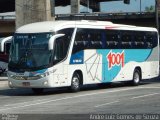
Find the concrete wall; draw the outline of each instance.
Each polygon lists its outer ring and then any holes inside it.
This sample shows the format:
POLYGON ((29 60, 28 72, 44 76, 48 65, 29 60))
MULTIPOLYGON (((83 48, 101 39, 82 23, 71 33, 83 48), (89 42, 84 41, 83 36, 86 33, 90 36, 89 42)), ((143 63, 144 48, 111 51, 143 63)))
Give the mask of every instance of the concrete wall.
POLYGON ((70 0, 71 8, 71 13, 79 13, 80 11, 80 0, 70 0))
POLYGON ((13 35, 13 34, 15 30, 15 21, 14 20, 12 21, 8 21, 10 20, 6 21, 0 20, 0 37, 4 37, 8 36, 13 35))
POLYGON ((15 3, 16 11, 16 28, 17 28, 23 25, 30 23, 37 22, 41 21, 54 20, 54 19, 51 14, 51 7, 50 0, 16 0, 16 5, 15 3))

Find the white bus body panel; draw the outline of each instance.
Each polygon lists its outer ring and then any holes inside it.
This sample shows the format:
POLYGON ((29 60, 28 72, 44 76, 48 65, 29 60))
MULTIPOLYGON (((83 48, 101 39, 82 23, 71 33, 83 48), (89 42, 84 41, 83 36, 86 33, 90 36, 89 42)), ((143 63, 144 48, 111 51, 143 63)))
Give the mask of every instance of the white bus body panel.
MULTIPOLYGON (((74 34, 73 34, 68 55, 65 61, 63 61, 54 66, 50 68, 46 69, 45 73, 50 73, 49 75, 43 78, 36 80, 17 80, 13 79, 10 77, 8 77, 9 83, 11 87, 25 87, 27 86, 23 86, 23 82, 29 82, 30 84, 29 88, 44 88, 57 87, 70 86, 72 77, 75 71, 79 70, 82 71, 83 77, 83 84, 90 84, 108 82, 112 82, 125 81, 132 80, 134 71, 137 66, 141 68, 142 72, 142 79, 147 79, 155 77, 157 77, 159 73, 159 61, 160 60, 139 62, 131 61, 125 64, 125 65, 111 81, 106 81, 107 77, 105 68, 103 68, 104 63, 103 62, 103 55, 98 53, 97 50, 84 50, 84 60, 83 64, 70 64, 70 60, 72 55, 72 50, 76 33, 76 29, 79 28, 87 28, 102 29, 106 29, 110 28, 118 30, 129 30, 150 31, 158 31, 154 28, 140 27, 125 25, 114 24, 110 22, 102 22, 94 21, 96 22, 82 21, 63 21, 53 22, 49 21, 51 22, 44 22, 36 23, 24 26, 20 28, 15 32, 18 33, 32 33, 51 32, 51 31, 55 32, 62 29, 67 28, 75 28, 74 34)), ((10 71, 7 73, 17 76, 17 73, 11 72, 10 71)), ((159 51, 157 53, 157 49, 159 50, 159 48, 152 50, 154 51, 154 52, 159 54, 159 51)))

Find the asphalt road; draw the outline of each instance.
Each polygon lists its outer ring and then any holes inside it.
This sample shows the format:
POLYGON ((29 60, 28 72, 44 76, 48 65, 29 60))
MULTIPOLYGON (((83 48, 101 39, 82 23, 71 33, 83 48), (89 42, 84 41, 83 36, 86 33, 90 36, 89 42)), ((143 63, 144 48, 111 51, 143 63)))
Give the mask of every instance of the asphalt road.
POLYGON ((26 119, 32 118, 33 120, 37 118, 39 120, 45 118, 49 119, 50 118, 58 120, 55 116, 59 117, 57 118, 62 119, 61 117, 64 116, 63 119, 70 119, 69 117, 73 117, 73 119, 77 118, 82 119, 85 115, 85 118, 91 119, 93 114, 151 114, 160 114, 160 79, 155 80, 146 80, 138 86, 130 86, 126 84, 114 84, 110 86, 101 87, 94 85, 84 86, 81 91, 76 93, 72 93, 65 88, 59 89, 49 89, 45 90, 43 94, 39 95, 34 94, 30 89, 11 89, 7 87, 0 88, 0 115, 1 113, 0 119, 7 117, 19 117, 18 120, 22 117, 19 114, 23 114, 26 119), (20 116, 13 116, 18 114, 19 115, 20 116), (73 115, 67 115, 71 113, 73 115))

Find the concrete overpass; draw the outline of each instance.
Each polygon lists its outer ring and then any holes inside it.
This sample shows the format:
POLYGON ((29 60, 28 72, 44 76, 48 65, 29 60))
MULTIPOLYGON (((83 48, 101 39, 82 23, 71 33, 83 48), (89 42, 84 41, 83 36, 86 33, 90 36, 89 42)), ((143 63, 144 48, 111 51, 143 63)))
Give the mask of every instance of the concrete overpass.
POLYGON ((0 37, 3 37, 13 35, 13 34, 15 30, 15 20, 8 21, 4 20, 6 21, 0 20, 0 37))
MULTIPOLYGON (((141 12, 142 13, 136 12, 132 12, 128 13, 95 13, 79 14, 63 14, 57 15, 56 19, 59 20, 94 20, 107 21, 111 21, 115 23, 122 24, 126 24, 139 26, 152 27, 156 27, 156 20, 155 13, 151 13, 141 12)), ((159 20, 160 22, 160 17, 159 20)))
MULTIPOLYGON (((71 12, 73 13, 65 16, 58 15, 57 14, 56 19, 71 19, 69 20, 78 19, 98 20, 108 20, 117 23, 128 24, 144 26, 156 26, 155 17, 154 12, 153 14, 143 13, 132 13, 134 14, 126 13, 122 13, 116 14, 110 13, 104 14, 100 13, 86 14, 79 14, 79 6, 80 4, 84 5, 88 5, 87 0, 39 0, 35 2, 35 0, 28 0, 30 1, 24 0, 0 0, 0 12, 4 12, 15 11, 16 8, 16 22, 15 24, 15 19, 4 19, 4 18, 0 16, 0 37, 3 36, 7 36, 13 34, 16 28, 22 25, 34 22, 41 21, 49 20, 53 20, 51 17, 51 7, 53 10, 54 6, 63 6, 71 4, 71 12), (55 4, 51 6, 50 1, 55 1, 55 4), (44 3, 43 5, 41 4, 44 3)), ((98 11, 99 9, 99 4, 100 2, 109 1, 119 1, 117 0, 89 0, 90 2, 89 7, 95 10, 92 11, 98 11)))
MULTIPOLYGON (((92 13, 90 14, 73 14, 57 15, 56 18, 58 20, 96 20, 107 21, 111 21, 115 23, 123 24, 127 24, 140 26, 155 27, 156 27, 156 22, 155 13, 106 13, 108 14, 102 13, 92 13)), ((14 16, 6 16, 8 18, 3 17, 3 20, 1 16, 0 17, 0 37, 11 35, 14 33, 15 29, 15 18, 12 17, 14 16), (11 19, 10 17, 11 17, 13 18, 11 19)), ((160 17, 159 20, 160 22, 160 17)))
POLYGON ((88 6, 88 7, 92 9, 93 12, 100 12, 100 2, 109 1, 130 1, 128 0, 0 0, 0 12, 16 11, 16 28, 17 28, 25 24, 42 21, 50 20, 54 20, 55 12, 55 6, 60 6, 71 5, 71 13, 80 13, 80 5, 88 6))
POLYGON ((11 15, 6 15, 8 16, 4 15, 6 16, 3 15, 0 15, 0 37, 3 37, 13 35, 13 34, 15 30, 15 16, 11 15))
MULTIPOLYGON (((0 0, 0 13, 7 12, 15 11, 15 1, 17 0, 0 0)), ((110 1, 119 1, 117 0, 90 0, 90 8, 92 8, 96 10, 98 10, 98 8, 96 8, 99 3, 99 2, 110 1)), ((71 0, 55 0, 55 6, 65 6, 70 4, 71 0)), ((80 0, 80 2, 81 4, 86 6, 87 4, 87 0, 80 0)), ((75 1, 77 0, 73 0, 75 1)))

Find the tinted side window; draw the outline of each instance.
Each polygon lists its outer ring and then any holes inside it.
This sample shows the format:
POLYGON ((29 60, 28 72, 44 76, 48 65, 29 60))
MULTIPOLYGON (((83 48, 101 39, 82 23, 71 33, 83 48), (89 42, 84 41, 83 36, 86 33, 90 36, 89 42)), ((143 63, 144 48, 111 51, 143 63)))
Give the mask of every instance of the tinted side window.
POLYGON ((149 49, 154 47, 157 46, 158 42, 158 40, 157 42, 158 37, 156 32, 137 31, 125 30, 108 30, 102 29, 104 30, 98 29, 88 29, 80 28, 82 29, 78 29, 76 35, 73 49, 73 53, 75 53, 82 50, 89 49, 149 49))
POLYGON ((101 35, 102 30, 94 29, 96 30, 92 30, 90 33, 91 37, 90 42, 91 40, 91 44, 90 47, 94 49, 102 49, 102 33, 101 35))
POLYGON ((123 30, 105 30, 106 34, 106 47, 104 48, 109 49, 150 49, 156 47, 158 43, 158 36, 156 32, 143 31, 139 31, 123 30))
POLYGON ((73 49, 73 54, 82 50, 89 49, 102 49, 102 37, 101 30, 97 29, 90 29, 80 28, 76 30, 78 31, 77 32, 75 38, 73 49))
POLYGON ((158 36, 156 32, 146 32, 146 37, 145 35, 146 39, 146 47, 149 48, 153 48, 157 46, 158 42, 158 36))
POLYGON ((57 39, 56 42, 56 48, 60 50, 58 51, 61 52, 56 54, 59 54, 59 59, 64 59, 66 57, 69 47, 71 39, 74 29, 72 28, 66 28, 68 29, 64 29, 57 32, 57 34, 66 34, 64 36, 57 39))
POLYGON ((88 35, 87 37, 87 30, 83 29, 77 29, 77 30, 74 43, 73 49, 73 53, 75 53, 85 49, 85 47, 86 49, 89 44, 89 40, 87 39, 91 36, 88 35))
POLYGON ((121 46, 120 44, 122 50, 123 49, 128 49, 132 48, 132 34, 133 36, 132 31, 121 31, 121 46))
POLYGON ((145 32, 139 31, 135 31, 133 35, 134 36, 134 40, 133 43, 134 41, 133 47, 138 49, 142 49, 146 48, 145 39, 145 32))
POLYGON ((119 31, 115 30, 106 30, 106 49, 118 49, 119 47, 119 31))
POLYGON ((5 50, 6 54, 9 54, 10 48, 11 43, 6 43, 5 46, 5 50))

